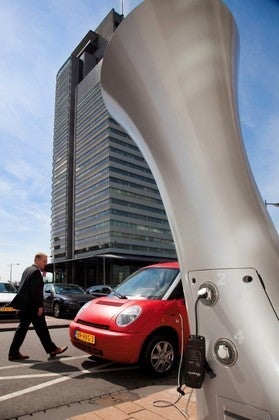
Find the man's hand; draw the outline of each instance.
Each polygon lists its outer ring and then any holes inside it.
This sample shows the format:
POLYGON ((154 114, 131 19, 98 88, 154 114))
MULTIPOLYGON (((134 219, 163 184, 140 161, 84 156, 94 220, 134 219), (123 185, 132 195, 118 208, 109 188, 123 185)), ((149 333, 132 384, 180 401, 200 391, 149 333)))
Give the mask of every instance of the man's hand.
POLYGON ((39 307, 38 310, 38 316, 41 316, 43 313, 43 307, 39 307))

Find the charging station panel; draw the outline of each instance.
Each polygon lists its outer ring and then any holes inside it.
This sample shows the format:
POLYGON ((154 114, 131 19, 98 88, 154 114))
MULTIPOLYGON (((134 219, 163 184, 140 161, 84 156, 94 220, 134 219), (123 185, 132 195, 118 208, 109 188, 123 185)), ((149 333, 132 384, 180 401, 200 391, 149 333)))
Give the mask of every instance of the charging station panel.
POLYGON ((237 269, 204 270, 188 272, 188 280, 193 300, 197 299, 199 289, 206 288, 208 292, 206 298, 199 299, 197 310, 198 333, 205 337, 206 359, 217 376, 212 381, 205 376, 202 389, 197 391, 197 396, 201 398, 204 404, 197 404, 203 412, 199 414, 199 418, 210 419, 205 399, 205 394, 213 396, 215 393, 216 412, 222 413, 222 418, 229 418, 227 413, 231 412, 230 416, 241 416, 248 419, 252 409, 256 410, 260 407, 266 409, 259 411, 267 414, 257 417, 261 419, 266 419, 270 410, 279 413, 279 400, 276 396, 278 390, 276 386, 276 367, 278 363, 278 359, 274 357, 278 352, 279 345, 278 337, 271 332, 276 331, 278 321, 257 271, 251 268, 237 269), (231 404, 229 411, 223 403, 226 398, 235 401, 235 405, 231 404), (237 411, 232 407, 237 406, 237 411))
POLYGON ((264 420, 272 420, 272 418, 267 411, 262 410, 251 406, 224 398, 218 396, 218 406, 220 410, 218 414, 220 419, 222 418, 225 420, 236 420, 234 419, 245 420, 257 419, 264 420), (245 413, 245 418, 243 414, 243 413, 245 413))
POLYGON ((205 337, 206 360, 216 375, 211 381, 206 374, 201 388, 197 390, 199 419, 208 420, 225 418, 220 397, 240 403, 242 413, 235 416, 250 418, 245 407, 254 407, 270 414, 275 419, 279 414, 278 381, 278 321, 273 310, 279 307, 278 279, 279 265, 279 238, 257 188, 245 151, 237 105, 238 32, 232 15, 222 0, 145 0, 123 20, 108 43, 100 72, 103 99, 112 117, 122 125, 140 148, 154 176, 167 213, 178 256, 192 334, 194 333, 194 309, 198 290, 204 283, 209 283, 209 298, 198 300, 199 335, 205 337), (261 275, 266 287, 266 294, 257 272, 261 275))

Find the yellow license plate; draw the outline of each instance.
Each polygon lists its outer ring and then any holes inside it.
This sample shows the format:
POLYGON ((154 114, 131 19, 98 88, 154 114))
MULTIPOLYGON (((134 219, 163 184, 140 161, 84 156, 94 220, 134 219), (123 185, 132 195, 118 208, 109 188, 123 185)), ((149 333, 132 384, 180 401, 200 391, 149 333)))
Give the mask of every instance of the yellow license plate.
POLYGON ((16 310, 12 307, 7 307, 9 306, 5 307, 0 307, 0 311, 3 312, 12 312, 10 311, 14 312, 16 310))
POLYGON ((95 336, 91 334, 86 333, 76 330, 75 333, 75 338, 79 339, 79 340, 93 344, 95 344, 95 336))

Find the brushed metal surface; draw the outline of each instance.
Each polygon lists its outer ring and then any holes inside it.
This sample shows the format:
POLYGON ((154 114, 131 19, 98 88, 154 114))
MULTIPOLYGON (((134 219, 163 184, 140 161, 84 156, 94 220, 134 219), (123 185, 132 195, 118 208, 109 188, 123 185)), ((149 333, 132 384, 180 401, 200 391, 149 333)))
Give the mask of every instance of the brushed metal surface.
MULTIPOLYGON (((191 272, 201 273, 212 270, 218 271, 251 269, 257 278, 249 295, 249 313, 242 300, 230 299, 231 287, 224 287, 218 305, 208 308, 209 317, 202 317, 202 328, 208 343, 212 343, 216 335, 233 341, 241 355, 233 367, 223 367, 215 363, 211 345, 207 356, 215 365, 218 380, 206 381, 198 396, 200 418, 219 419, 218 396, 237 401, 244 407, 252 406, 269 413, 275 418, 279 416, 279 407, 272 388, 278 389, 278 357, 274 352, 275 344, 278 340, 278 325, 275 313, 279 305, 279 238, 254 181, 243 143, 238 114, 236 76, 238 53, 238 33, 233 17, 220 0, 146 0, 126 17, 114 34, 105 53, 101 71, 101 82, 104 100, 109 111, 137 143, 152 170, 163 200, 174 238, 181 268, 191 327, 194 332, 194 303, 196 298, 191 280, 191 272), (241 325, 235 325, 234 320, 243 319, 243 327, 247 331, 251 329, 253 338, 243 346, 235 339, 235 328, 242 329, 241 325), (239 368, 239 359, 244 373, 240 393, 227 381, 232 381, 233 369, 239 368), (219 307, 230 314, 230 320, 226 317, 214 326, 214 338, 211 323, 219 307), (259 308, 265 308, 260 313, 260 329, 254 322, 259 319, 259 308), (262 362, 268 375, 263 375, 262 362), (259 399, 254 397, 261 394, 266 397, 259 399), (259 347, 264 342, 264 353, 259 347)), ((238 277, 234 286, 237 291, 238 277)))

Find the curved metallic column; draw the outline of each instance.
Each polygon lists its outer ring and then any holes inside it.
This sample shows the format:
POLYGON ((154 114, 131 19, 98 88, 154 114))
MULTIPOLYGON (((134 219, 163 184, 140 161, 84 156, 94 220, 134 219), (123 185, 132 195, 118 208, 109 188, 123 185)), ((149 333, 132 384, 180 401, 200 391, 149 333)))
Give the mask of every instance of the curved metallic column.
POLYGON ((278 235, 271 221, 255 184, 244 149, 237 110, 235 71, 238 46, 237 28, 229 11, 220 0, 146 0, 122 22, 109 43, 102 66, 101 79, 104 100, 109 111, 137 143, 150 166, 161 194, 172 230, 180 262, 192 333, 194 329, 194 304, 199 289, 204 286, 209 287, 212 299, 202 299, 199 306, 199 333, 205 336, 208 361, 217 375, 213 380, 205 379, 202 390, 198 391, 199 418, 207 419, 230 418, 228 413, 249 418, 277 418, 279 411, 277 392, 278 386, 278 335, 277 331, 279 252, 278 235))

